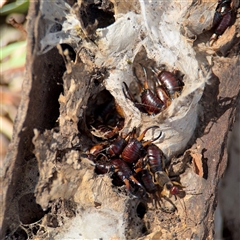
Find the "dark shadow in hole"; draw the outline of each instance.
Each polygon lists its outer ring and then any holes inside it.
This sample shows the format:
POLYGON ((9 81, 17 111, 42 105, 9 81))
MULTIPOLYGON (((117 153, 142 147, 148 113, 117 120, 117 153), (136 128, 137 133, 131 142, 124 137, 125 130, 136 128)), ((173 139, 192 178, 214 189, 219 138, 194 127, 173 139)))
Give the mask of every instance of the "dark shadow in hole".
POLYGON ((66 2, 71 6, 73 6, 76 2, 77 4, 77 0, 65 0, 65 2, 66 2))
POLYGON ((40 205, 36 203, 36 199, 33 192, 28 194, 24 195, 20 198, 18 202, 19 216, 20 221, 24 224, 30 224, 36 222, 42 218, 45 214, 40 205))
POLYGON ((112 129, 118 125, 118 124, 123 124, 123 120, 117 111, 114 98, 110 93, 110 92, 105 89, 93 96, 89 98, 87 106, 88 111, 86 111, 86 121, 88 129, 91 131, 92 127, 97 128, 100 126, 104 126, 108 127, 112 129))
POLYGON ((23 240, 27 240, 28 238, 28 236, 26 232, 20 227, 14 232, 13 236, 14 238, 12 239, 23 240))
POLYGON ((70 45, 66 44, 61 44, 62 49, 63 53, 66 49, 68 51, 68 55, 71 60, 71 61, 75 62, 76 56, 76 54, 74 50, 70 45))
POLYGON ((114 7, 113 3, 107 0, 105 1, 99 0, 97 4, 92 1, 83 1, 79 10, 80 16, 81 19, 86 30, 89 34, 93 34, 97 28, 104 28, 114 23, 115 22, 114 13, 114 7))
POLYGON ((143 218, 147 211, 147 208, 145 204, 141 202, 140 202, 137 207, 136 212, 137 212, 137 216, 142 219, 143 219, 143 218))
POLYGON ((226 222, 224 222, 222 233, 222 236, 224 240, 233 240, 232 232, 231 231, 226 224, 226 222))

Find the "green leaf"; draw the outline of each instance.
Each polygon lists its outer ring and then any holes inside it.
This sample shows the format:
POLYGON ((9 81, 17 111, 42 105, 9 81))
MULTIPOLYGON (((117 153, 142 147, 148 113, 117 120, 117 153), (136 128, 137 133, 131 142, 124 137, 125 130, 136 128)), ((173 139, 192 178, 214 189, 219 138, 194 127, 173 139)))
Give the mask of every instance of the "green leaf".
POLYGON ((29 5, 29 0, 17 0, 16 2, 10 3, 3 6, 0 10, 0 15, 7 15, 13 13, 26 13, 28 9, 29 5))

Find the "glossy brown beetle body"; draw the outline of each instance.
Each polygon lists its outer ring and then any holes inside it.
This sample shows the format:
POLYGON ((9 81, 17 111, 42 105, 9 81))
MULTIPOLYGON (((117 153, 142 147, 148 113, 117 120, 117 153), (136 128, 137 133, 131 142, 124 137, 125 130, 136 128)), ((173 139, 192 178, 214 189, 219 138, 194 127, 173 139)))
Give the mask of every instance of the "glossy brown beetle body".
POLYGON ((157 85, 156 88, 156 92, 158 97, 164 104, 164 105, 163 109, 166 109, 169 105, 170 107, 171 101, 171 100, 164 87, 160 85, 157 85))
POLYGON ((123 92, 125 96, 125 97, 134 102, 134 105, 142 112, 150 114, 148 115, 156 114, 160 113, 164 108, 164 104, 162 100, 158 98, 156 94, 149 88, 147 76, 146 69, 141 65, 143 69, 145 76, 144 84, 139 80, 137 76, 134 67, 133 72, 134 76, 139 86, 141 91, 140 95, 141 103, 136 102, 130 92, 126 83, 124 82, 123 82, 125 89, 123 87, 123 92))

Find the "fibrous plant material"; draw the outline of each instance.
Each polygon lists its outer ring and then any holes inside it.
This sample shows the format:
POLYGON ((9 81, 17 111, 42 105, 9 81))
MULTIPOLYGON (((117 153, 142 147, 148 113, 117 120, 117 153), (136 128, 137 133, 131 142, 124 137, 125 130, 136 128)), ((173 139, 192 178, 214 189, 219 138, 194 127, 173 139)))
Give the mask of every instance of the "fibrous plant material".
MULTIPOLYGON (((170 1, 162 3, 150 1, 86 1, 82 0, 77 2, 59 0, 54 2, 40 1, 31 4, 29 19, 28 75, 24 87, 24 96, 19 110, 14 138, 3 175, 5 179, 11 179, 11 184, 4 183, 8 190, 4 195, 4 233, 10 239, 17 235, 59 239, 69 238, 86 239, 100 238, 107 239, 125 239, 142 238, 152 239, 191 238, 204 239, 213 237, 212 221, 214 209, 216 186, 226 166, 226 157, 225 146, 227 133, 232 122, 236 99, 239 89, 238 80, 239 72, 236 68, 240 60, 233 54, 228 58, 222 59, 217 56, 213 57, 214 69, 210 64, 205 49, 215 50, 207 45, 210 38, 203 30, 211 29, 211 21, 216 5, 211 2, 180 2, 170 1), (127 134, 135 127, 141 132, 151 126, 158 126, 163 136, 154 142, 164 153, 170 164, 169 175, 177 177, 185 188, 186 196, 181 199, 161 199, 161 209, 155 209, 148 198, 134 198, 126 191, 125 186, 120 187, 114 186, 108 175, 97 175, 94 171, 94 163, 86 157, 86 153, 95 143, 103 141, 100 133, 93 128, 97 120, 106 118, 98 111, 109 102, 113 102, 115 107, 121 109, 121 115, 124 119, 124 123, 119 130, 122 134, 127 134), (136 83, 133 70, 141 77, 141 64, 146 68, 151 82, 155 76, 150 69, 164 66, 169 73, 178 70, 183 76, 184 86, 179 96, 175 98, 166 109, 155 115, 151 115, 141 112, 132 101, 125 96, 122 89, 124 82, 134 91, 136 83), (33 220, 24 216, 14 219, 15 215, 21 214, 25 210, 18 211, 16 206, 20 204, 24 196, 31 196, 36 205, 32 210, 37 217, 33 220), (21 166, 27 174, 34 174, 23 179, 17 166, 21 166), (229 77, 229 63, 234 74, 229 77), (201 36, 194 42, 192 35, 201 36), (196 170, 188 167, 194 165, 196 170), (203 16, 201 9, 205 9, 203 16)), ((150 131, 146 134, 145 139, 152 139, 158 133, 150 131)), ((237 45, 238 35, 232 43, 237 45)))

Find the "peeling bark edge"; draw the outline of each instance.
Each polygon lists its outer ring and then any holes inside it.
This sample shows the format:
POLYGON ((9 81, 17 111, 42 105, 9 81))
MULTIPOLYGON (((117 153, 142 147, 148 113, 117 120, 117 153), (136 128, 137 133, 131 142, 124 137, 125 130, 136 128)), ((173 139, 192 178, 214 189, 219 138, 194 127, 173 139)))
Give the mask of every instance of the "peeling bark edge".
MULTIPOLYGON (((39 16, 39 1, 35 1, 30 4, 28 15, 28 27, 26 69, 24 81, 22 87, 22 95, 16 118, 14 122, 14 127, 12 140, 8 148, 8 151, 3 163, 3 169, 1 175, 1 184, 3 191, 0 202, 2 209, 0 219, 1 227, 0 238, 3 239, 10 233, 17 229, 20 223, 15 211, 11 205, 15 205, 17 210, 17 200, 20 197, 19 192, 22 187, 22 180, 25 172, 24 168, 29 160, 35 159, 37 169, 37 162, 33 153, 34 146, 32 140, 34 134, 32 129, 36 128, 42 131, 45 129, 51 129, 54 125, 59 113, 55 111, 51 106, 55 104, 62 89, 61 83, 63 74, 65 71, 64 61, 56 49, 52 50, 48 53, 40 56, 36 55, 39 41, 38 37, 39 26, 38 22, 39 16), (53 91, 46 91, 46 89, 53 89, 57 89, 53 91)), ((30 188, 34 189, 37 179, 30 188)))

